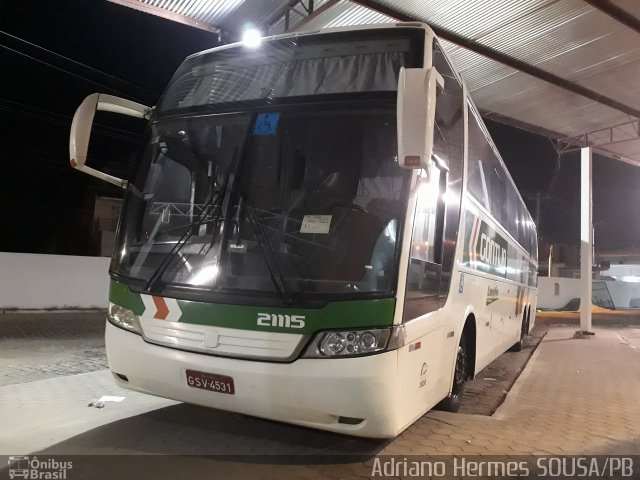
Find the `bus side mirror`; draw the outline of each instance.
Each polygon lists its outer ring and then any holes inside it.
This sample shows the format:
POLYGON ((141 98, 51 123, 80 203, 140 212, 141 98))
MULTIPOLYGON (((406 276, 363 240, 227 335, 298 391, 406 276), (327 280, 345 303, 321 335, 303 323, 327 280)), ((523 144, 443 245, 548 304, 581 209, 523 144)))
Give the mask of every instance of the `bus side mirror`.
POLYGON ((74 114, 70 134, 69 149, 71 167, 125 189, 128 181, 104 173, 85 165, 95 112, 99 110, 112 112, 140 118, 148 118, 150 108, 132 101, 109 95, 96 93, 86 97, 74 114))
POLYGON ((402 168, 411 169, 428 169, 433 147, 436 104, 437 94, 444 89, 444 80, 434 66, 428 69, 420 68, 407 68, 401 67, 399 77, 397 102, 398 163, 402 168))

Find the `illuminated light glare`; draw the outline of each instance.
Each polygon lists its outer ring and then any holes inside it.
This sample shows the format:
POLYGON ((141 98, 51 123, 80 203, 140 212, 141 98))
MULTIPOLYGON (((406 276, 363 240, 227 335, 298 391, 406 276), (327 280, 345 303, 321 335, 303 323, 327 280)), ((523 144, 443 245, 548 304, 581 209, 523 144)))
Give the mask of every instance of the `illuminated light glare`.
POLYGON ((256 48, 260 46, 262 42, 262 36, 259 30, 252 27, 246 29, 243 33, 242 39, 242 43, 246 46, 250 48, 256 48))
POLYGON ((210 282, 215 279, 218 273, 219 269, 217 265, 210 265, 203 268, 191 279, 190 283, 197 285, 202 285, 210 282))
POLYGON ((442 195, 442 199, 445 203, 450 204, 454 204, 459 202, 460 201, 459 197, 458 197, 450 191, 447 191, 442 195))
POLYGON ((636 276, 623 276, 619 277, 613 277, 615 278, 619 278, 621 281, 626 282, 635 283, 640 282, 640 277, 636 276))
POLYGON ((390 221, 387 225, 385 229, 385 235, 390 238, 391 241, 395 243, 396 239, 396 230, 395 232, 396 225, 396 221, 395 219, 390 221))
MULTIPOLYGON (((417 191, 420 203, 425 206, 435 204, 438 200, 440 196, 439 177, 436 173, 437 169, 434 168, 431 175, 426 175, 424 170, 422 175, 418 179, 418 191, 417 191)), ((447 192, 445 191, 443 195, 447 192)))
POLYGON ((180 260, 182 261, 188 272, 188 273, 192 273, 193 269, 192 265, 189 262, 186 257, 185 257, 180 253, 178 253, 180 260))
POLYGON ((427 196, 434 193, 431 187, 431 184, 426 182, 421 182, 418 188, 418 194, 421 198, 423 196, 427 196))

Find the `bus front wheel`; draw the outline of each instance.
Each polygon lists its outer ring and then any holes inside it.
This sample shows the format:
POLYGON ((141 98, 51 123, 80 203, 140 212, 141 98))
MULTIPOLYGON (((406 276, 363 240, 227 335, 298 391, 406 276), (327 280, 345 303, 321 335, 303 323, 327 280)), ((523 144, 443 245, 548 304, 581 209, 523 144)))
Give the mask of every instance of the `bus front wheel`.
POLYGON ((458 347, 452 390, 450 394, 438 404, 438 409, 455 413, 459 410, 468 376, 468 352, 465 335, 463 336, 458 347))

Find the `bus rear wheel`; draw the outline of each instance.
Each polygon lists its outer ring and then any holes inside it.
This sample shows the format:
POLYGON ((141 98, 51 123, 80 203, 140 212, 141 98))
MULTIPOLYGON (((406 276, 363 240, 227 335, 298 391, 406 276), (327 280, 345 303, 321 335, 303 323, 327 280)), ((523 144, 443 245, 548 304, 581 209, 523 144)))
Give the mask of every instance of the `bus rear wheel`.
POLYGON ((466 343, 466 338, 463 336, 458 347, 454 376, 454 379, 451 392, 445 399, 441 401, 438 407, 441 410, 452 412, 454 413, 458 411, 461 405, 462 398, 468 376, 468 353, 466 343))
POLYGON ((524 337, 528 334, 529 324, 527 309, 524 310, 521 327, 521 332, 519 341, 512 346, 509 350, 513 352, 519 352, 523 350, 524 344, 524 337))

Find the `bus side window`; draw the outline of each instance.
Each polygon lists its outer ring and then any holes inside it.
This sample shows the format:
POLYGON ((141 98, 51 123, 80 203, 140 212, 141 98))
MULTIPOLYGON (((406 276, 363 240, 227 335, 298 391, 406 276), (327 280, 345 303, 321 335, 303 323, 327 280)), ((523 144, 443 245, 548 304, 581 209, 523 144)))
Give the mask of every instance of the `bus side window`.
POLYGON ((488 186, 485 170, 487 151, 489 147, 483 132, 470 108, 469 114, 468 137, 468 173, 467 190, 481 205, 490 210, 488 186))
POLYGON ((428 181, 424 180, 424 173, 418 188, 418 195, 414 221, 410 255, 410 261, 407 278, 404 314, 405 320, 417 317, 442 307, 445 297, 440 296, 440 288, 442 272, 443 242, 443 233, 445 221, 445 211, 444 193, 446 189, 447 171, 439 168, 432 162, 428 181))
POLYGON ((448 169, 442 185, 441 192, 445 213, 443 217, 442 264, 440 284, 440 296, 443 304, 451 288, 451 280, 454 263, 460 218, 460 212, 462 191, 464 136, 464 111, 465 105, 461 81, 454 71, 441 45, 438 40, 434 40, 433 53, 433 64, 445 80, 445 89, 438 98, 436 114, 436 123, 437 131, 434 137, 434 154, 448 169))
POLYGON ((440 43, 434 39, 433 48, 433 64, 444 79, 444 90, 438 97, 436 111, 431 178, 429 185, 432 197, 430 207, 417 205, 406 288, 406 293, 403 316, 406 321, 442 307, 449 293, 457 241, 462 191, 464 133, 464 110, 465 106, 461 81, 450 64, 440 43))
POLYGON ((507 169, 492 141, 475 107, 469 101, 469 161, 468 190, 477 201, 482 204, 497 221, 503 227, 510 233, 527 252, 531 252, 534 248, 534 242, 531 237, 534 229, 525 205, 522 201, 517 189, 509 174, 507 169))

